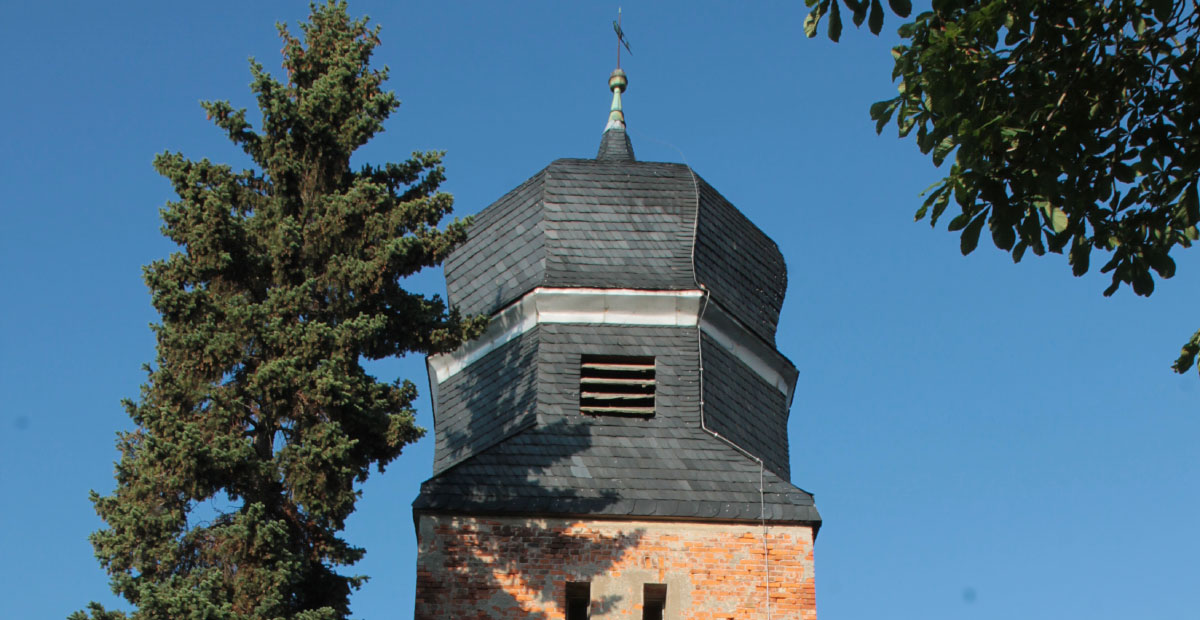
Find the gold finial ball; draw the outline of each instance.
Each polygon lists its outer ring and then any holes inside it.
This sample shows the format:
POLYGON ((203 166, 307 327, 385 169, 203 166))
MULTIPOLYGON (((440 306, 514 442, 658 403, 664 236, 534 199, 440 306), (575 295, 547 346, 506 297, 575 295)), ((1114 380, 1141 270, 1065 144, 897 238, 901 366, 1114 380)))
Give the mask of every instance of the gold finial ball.
POLYGON ((616 91, 622 93, 626 90, 628 81, 625 72, 618 68, 613 71, 608 81, 610 90, 616 91))

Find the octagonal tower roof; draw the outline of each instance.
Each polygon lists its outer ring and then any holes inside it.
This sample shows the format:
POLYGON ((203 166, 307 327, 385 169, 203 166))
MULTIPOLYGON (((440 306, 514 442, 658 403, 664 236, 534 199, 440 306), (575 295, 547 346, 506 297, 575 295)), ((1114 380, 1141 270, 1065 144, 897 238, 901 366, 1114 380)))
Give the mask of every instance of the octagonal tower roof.
POLYGON ((772 344, 786 288, 787 275, 783 257, 775 243, 689 167, 684 164, 636 161, 624 127, 605 131, 596 159, 558 159, 475 216, 469 239, 444 262, 450 304, 469 314, 493 314, 537 287, 672 290, 708 289, 712 299, 763 340, 772 344))
POLYGON ((798 371, 773 345, 786 285, 786 267, 777 245, 687 165, 636 160, 620 102, 628 79, 619 69, 609 78, 614 100, 596 158, 556 160, 478 214, 469 229, 469 239, 444 261, 450 303, 464 313, 492 316, 487 332, 456 350, 428 358, 436 437, 433 477, 424 483, 413 510, 476 514, 570 515, 806 523, 819 528, 820 521, 811 494, 791 484, 787 420, 798 371), (595 374, 594 367, 630 368, 650 373, 635 379, 637 398, 648 400, 638 411, 587 404, 594 400, 630 398, 628 377, 595 374), (593 386, 618 383, 626 387, 609 392, 593 386))

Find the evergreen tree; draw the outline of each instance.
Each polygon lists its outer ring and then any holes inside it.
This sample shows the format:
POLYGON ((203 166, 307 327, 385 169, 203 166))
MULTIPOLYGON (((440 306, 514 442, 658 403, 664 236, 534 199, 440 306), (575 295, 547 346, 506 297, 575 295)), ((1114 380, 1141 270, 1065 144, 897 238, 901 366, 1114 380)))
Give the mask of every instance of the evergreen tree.
MULTIPOLYGON (((381 383, 363 370, 360 360, 449 350, 481 329, 483 318, 461 319, 439 299, 405 291, 399 280, 425 267, 437 265, 465 235, 465 223, 457 220, 439 231, 439 222, 451 211, 452 197, 437 190, 444 177, 439 153, 416 153, 407 162, 350 169, 351 154, 371 138, 399 103, 393 93, 380 90, 388 71, 368 67, 380 31, 348 16, 344 2, 315 5, 298 38, 280 25, 287 83, 277 81, 251 60, 252 88, 263 117, 259 131, 226 101, 202 104, 209 116, 255 162, 257 169, 236 171, 230 167, 167 152, 155 158, 155 169, 170 180, 179 198, 162 209, 163 232, 183 249, 145 268, 145 278, 162 321, 156 326, 157 356, 137 401, 124 402, 136 430, 119 434, 115 492, 91 498, 107 526, 91 537, 98 557, 111 576, 113 589, 136 607, 133 618, 255 619, 282 618, 313 620, 347 617, 349 596, 366 578, 339 573, 365 553, 339 537, 372 465, 381 470, 424 431, 414 423, 412 382, 381 383)), ((107 620, 126 617, 91 604, 90 617, 107 620)))

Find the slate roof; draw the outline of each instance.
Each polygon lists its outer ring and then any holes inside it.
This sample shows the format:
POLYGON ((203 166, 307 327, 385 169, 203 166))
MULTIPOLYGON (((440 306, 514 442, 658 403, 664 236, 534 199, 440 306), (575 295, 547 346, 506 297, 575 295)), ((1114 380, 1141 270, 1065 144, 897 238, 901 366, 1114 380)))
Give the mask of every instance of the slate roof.
POLYGON ((538 392, 538 330, 534 330, 510 341, 437 386, 437 412, 435 422, 435 452, 433 470, 436 474, 518 431, 535 423, 538 392))
POLYGON ((788 424, 788 403, 785 395, 743 364, 731 353, 716 343, 706 334, 702 334, 704 369, 703 391, 706 426, 751 453, 763 459, 767 468, 785 479, 790 479, 788 424))
POLYGON ((772 344, 786 285, 786 266, 775 243, 685 164, 635 161, 625 131, 608 131, 603 138, 598 159, 558 159, 477 215, 470 229, 470 238, 445 260, 448 300, 466 314, 492 314, 536 287, 597 287, 669 290, 695 289, 701 282, 716 300, 763 340, 772 344))
POLYGON ((596 159, 601 160, 634 161, 635 159, 631 142, 626 132, 620 129, 604 131, 596 159))
POLYGON ((722 441, 695 427, 649 428, 636 436, 579 419, 561 418, 551 423, 528 428, 423 484, 413 510, 505 514, 542 514, 656 518, 663 517, 806 523, 819 527, 820 519, 811 495, 768 471, 760 471, 759 465, 722 441), (760 474, 765 493, 759 498, 760 474))
POLYGON ((782 393, 694 328, 543 323, 505 344, 438 385, 435 422, 436 444, 433 478, 425 483, 413 509, 458 512, 587 514, 613 516, 703 518, 754 520, 760 519, 759 465, 755 460, 701 428, 700 343, 705 347, 704 411, 710 428, 763 459, 768 521, 820 523, 811 495, 788 483, 787 404, 782 393), (582 354, 619 354, 656 357, 656 414, 652 417, 584 416, 579 413, 579 368, 582 354))
MULTIPOLYGON (((563 515, 785 522, 821 525, 812 496, 789 482, 786 395, 696 327, 542 323, 512 339, 436 385, 434 477, 423 484, 413 510, 486 514, 563 515), (652 417, 586 416, 579 411, 582 355, 652 356, 655 360, 655 413, 652 417)), ((469 239, 445 263, 449 301, 467 313, 494 313, 536 286, 693 290, 702 282, 713 299, 771 347, 786 284, 786 269, 776 244, 685 165, 636 161, 624 130, 605 132, 596 160, 559 159, 477 215, 469 239)))

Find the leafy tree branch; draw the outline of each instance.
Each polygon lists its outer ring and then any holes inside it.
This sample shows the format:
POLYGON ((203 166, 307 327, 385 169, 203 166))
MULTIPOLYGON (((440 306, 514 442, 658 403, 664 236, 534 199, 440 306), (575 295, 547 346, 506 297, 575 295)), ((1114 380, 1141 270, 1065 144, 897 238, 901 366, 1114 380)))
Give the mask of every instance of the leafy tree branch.
MULTIPOLYGON (((938 166, 951 161, 945 177, 931 186, 915 216, 936 226, 952 202, 959 210, 946 227, 959 233, 962 254, 973 252, 985 226, 994 244, 1020 262, 1027 252, 1065 254, 1075 276, 1089 272, 1094 252, 1103 255, 1100 271, 1112 277, 1105 296, 1128 284, 1137 295, 1150 296, 1157 278, 1172 278, 1177 268, 1171 253, 1199 239, 1200 207, 1200 65, 1196 62, 1200 29, 1200 4, 1195 0, 934 0, 930 8, 898 27, 903 44, 893 49, 898 95, 870 107, 878 132, 893 122, 901 137, 914 136, 920 149, 938 166)), ((815 36, 824 18, 828 37, 836 42, 842 31, 840 4, 848 9, 856 26, 866 21, 873 34, 881 31, 884 13, 880 0, 805 0, 811 10, 804 27, 808 37, 815 36)), ((1178 373, 1192 368, 1200 349, 1194 336, 1173 366, 1178 373)), ((902 18, 910 15, 908 1, 890 1, 890 9, 902 18)))

